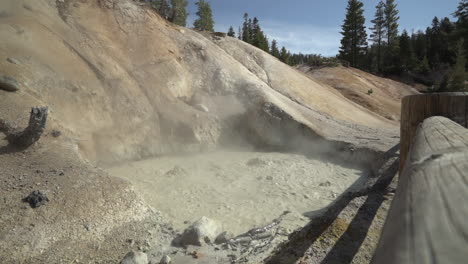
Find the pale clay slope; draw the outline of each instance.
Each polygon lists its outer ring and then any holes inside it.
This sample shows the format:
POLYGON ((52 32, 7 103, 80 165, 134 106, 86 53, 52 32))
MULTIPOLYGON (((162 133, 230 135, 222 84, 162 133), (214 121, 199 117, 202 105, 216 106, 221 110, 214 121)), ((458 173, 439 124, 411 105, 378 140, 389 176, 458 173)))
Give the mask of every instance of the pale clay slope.
MULTIPOLYGON (((234 38, 215 40, 188 29, 177 27, 161 19, 149 9, 141 8, 129 0, 99 1, 74 1, 59 8, 67 23, 55 11, 55 1, 9 1, 1 2, 5 13, 0 28, 2 39, 0 50, 2 57, 13 57, 21 61, 21 65, 11 65, 3 59, 0 63, 5 72, 16 78, 24 85, 22 93, 50 106, 53 118, 68 131, 84 156, 93 161, 113 162, 178 151, 199 150, 201 146, 217 146, 224 129, 229 131, 229 116, 238 115, 263 102, 272 102, 294 118, 312 128, 320 135, 332 138, 323 126, 314 127, 315 117, 295 101, 341 120, 371 127, 393 127, 390 123, 346 99, 328 86, 314 81, 285 65, 269 55, 234 38), (191 106, 199 102, 208 106, 209 113, 202 112, 191 106), (225 107, 226 102, 234 102, 235 107, 225 107)), ((336 136, 347 135, 349 131, 338 131, 336 136)))
POLYGON ((400 120, 401 99, 405 96, 418 94, 418 91, 409 85, 373 75, 357 69, 351 68, 338 67, 314 69, 306 65, 300 65, 297 68, 312 78, 317 79, 333 87, 347 98, 360 105, 390 120, 400 120), (372 94, 368 94, 368 90, 372 90, 372 94))
MULTIPOLYGON (((0 91, 0 118, 24 126, 30 106, 47 105, 50 110, 47 134, 54 128, 64 133, 57 139, 47 135, 29 152, 8 153, 0 155, 1 192, 9 194, 1 205, 3 211, 0 232, 2 247, 0 259, 7 263, 16 260, 54 263, 63 260, 70 262, 87 257, 106 261, 118 259, 131 247, 135 250, 141 241, 132 246, 126 244, 126 239, 148 231, 145 219, 150 223, 165 223, 133 191, 129 184, 108 176, 103 171, 91 169, 91 163, 116 163, 176 152, 193 152, 212 149, 222 144, 250 140, 278 147, 297 147, 320 152, 333 151, 336 146, 352 153, 356 147, 384 152, 397 141, 395 124, 350 101, 329 86, 309 78, 265 53, 234 38, 215 38, 211 35, 171 25, 149 9, 137 5, 131 0, 83 0, 79 1, 27 0, 1 0, 0 5, 0 72, 19 80, 22 90, 13 94, 0 91), (32 190, 40 188, 52 197, 50 205, 35 210, 29 209, 20 200, 32 190), (50 170, 65 170, 66 177, 55 179, 50 170), (102 192, 91 192, 90 186, 101 188, 102 192), (6 58, 14 58, 19 64, 8 63, 6 58), (207 113, 198 104, 208 108, 207 113), (19 184, 18 176, 25 180, 19 184), (35 173, 38 168, 45 173, 35 173)), ((152 238, 162 244, 170 236, 164 226, 153 226, 152 238)))

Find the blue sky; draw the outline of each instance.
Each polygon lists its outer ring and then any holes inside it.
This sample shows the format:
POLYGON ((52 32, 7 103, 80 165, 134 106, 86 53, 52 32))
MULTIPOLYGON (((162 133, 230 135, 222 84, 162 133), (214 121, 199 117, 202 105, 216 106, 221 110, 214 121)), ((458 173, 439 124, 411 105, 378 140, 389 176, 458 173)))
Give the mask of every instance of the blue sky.
MULTIPOLYGON (((226 32, 231 24, 237 32, 238 27, 243 21, 242 15, 246 12, 252 17, 257 16, 263 29, 271 39, 276 39, 280 45, 284 45, 293 52, 317 53, 328 56, 336 55, 340 44, 340 27, 344 19, 347 0, 210 0, 215 21, 215 31, 226 32)), ((410 33, 412 29, 425 29, 431 22, 434 16, 443 17, 447 16, 453 20, 452 13, 456 10, 459 0, 396 0, 400 14, 400 30, 407 29, 410 33)), ((367 26, 369 26, 379 0, 363 0, 367 26)), ((190 28, 195 17, 196 8, 194 4, 197 0, 189 0, 189 10, 190 16, 188 21, 190 28)))

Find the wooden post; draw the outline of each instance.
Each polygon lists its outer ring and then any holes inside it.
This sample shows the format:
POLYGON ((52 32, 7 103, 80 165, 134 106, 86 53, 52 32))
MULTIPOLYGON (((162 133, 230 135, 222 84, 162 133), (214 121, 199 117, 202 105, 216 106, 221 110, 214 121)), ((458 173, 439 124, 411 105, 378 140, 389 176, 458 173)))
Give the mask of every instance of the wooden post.
POLYGON ((444 117, 432 117, 424 121, 418 130, 410 151, 405 168, 399 181, 396 193, 387 217, 378 245, 371 264, 396 264, 437 263, 452 264, 465 263, 468 259, 468 206, 466 202, 468 198, 468 130, 456 123, 444 117))
POLYGON ((446 117, 465 127, 468 127, 468 93, 464 92, 458 93, 446 93, 426 94, 406 96, 402 100, 400 136, 400 172, 403 171, 412 140, 416 134, 417 129, 422 122, 427 118, 434 116, 441 116, 446 117))

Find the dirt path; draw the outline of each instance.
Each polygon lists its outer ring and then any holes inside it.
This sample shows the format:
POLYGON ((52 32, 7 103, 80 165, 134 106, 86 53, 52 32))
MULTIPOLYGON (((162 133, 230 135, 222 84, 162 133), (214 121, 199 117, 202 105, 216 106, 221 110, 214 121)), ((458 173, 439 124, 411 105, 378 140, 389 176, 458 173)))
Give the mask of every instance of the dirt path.
POLYGON ((308 158, 298 154, 223 151, 200 155, 163 157, 126 164, 108 169, 111 174, 131 181, 148 203, 162 212, 178 229, 182 230, 190 223, 203 216, 221 221, 225 230, 238 234, 248 231, 252 227, 266 224, 286 211, 302 213, 323 208, 364 174, 360 169, 348 168, 331 163, 308 158))

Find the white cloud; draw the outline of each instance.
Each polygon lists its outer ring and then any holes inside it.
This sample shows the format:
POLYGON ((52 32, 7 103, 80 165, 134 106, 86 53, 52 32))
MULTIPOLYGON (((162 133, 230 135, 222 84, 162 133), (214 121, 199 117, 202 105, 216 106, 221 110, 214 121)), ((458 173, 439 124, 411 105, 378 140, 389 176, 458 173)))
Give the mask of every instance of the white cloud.
POLYGON ((339 49, 341 36, 340 32, 340 28, 330 27, 319 27, 312 25, 297 25, 272 21, 262 21, 261 24, 262 28, 269 38, 269 40, 276 39, 280 47, 284 46, 292 52, 297 53, 301 52, 305 54, 311 53, 320 54, 327 56, 333 56, 337 54, 339 49))

